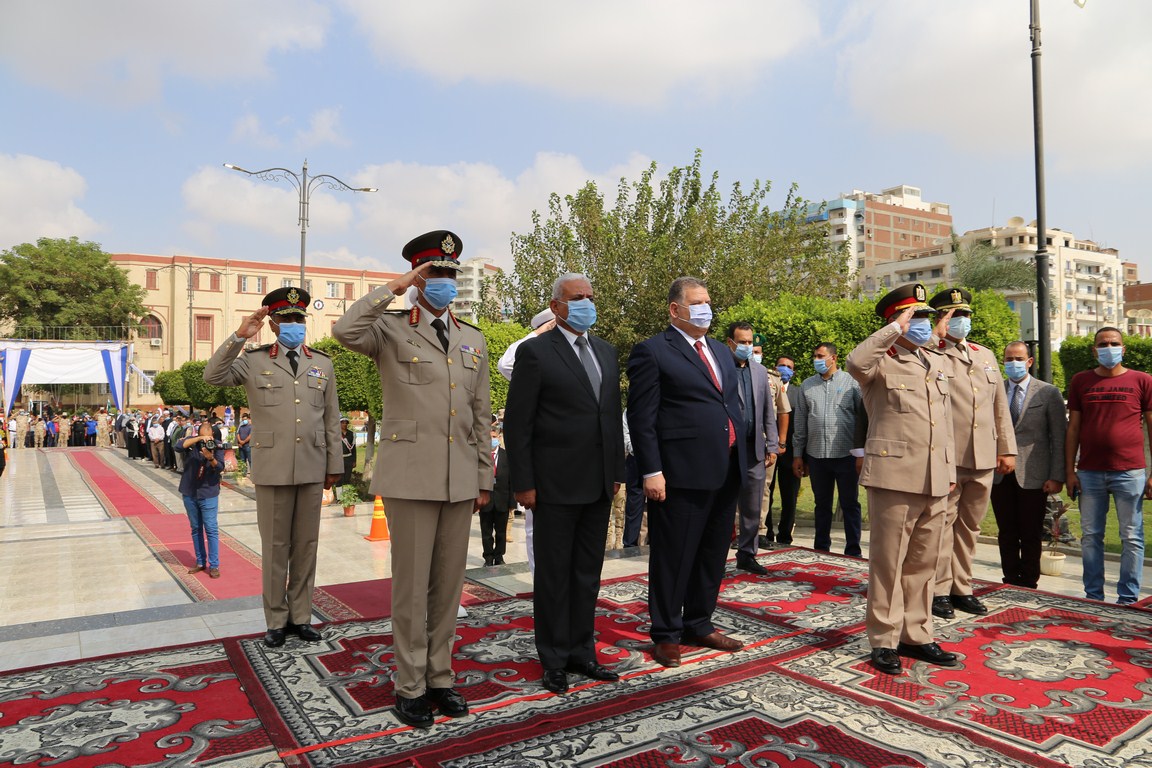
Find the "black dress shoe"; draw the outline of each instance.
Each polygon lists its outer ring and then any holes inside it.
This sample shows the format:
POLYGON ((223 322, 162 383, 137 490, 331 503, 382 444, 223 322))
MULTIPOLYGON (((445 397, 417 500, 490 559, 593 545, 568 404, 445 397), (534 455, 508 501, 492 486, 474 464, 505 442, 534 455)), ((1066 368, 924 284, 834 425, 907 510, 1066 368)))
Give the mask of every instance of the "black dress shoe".
POLYGON ((768 573, 767 569, 756 561, 755 558, 747 555, 737 556, 736 564, 736 568, 758 575, 765 575, 768 573))
POLYGON ((568 689, 568 682, 566 672, 562 669, 545 669, 543 674, 542 681, 544 688, 551 692, 558 694, 565 693, 568 689))
POLYGON ((883 673, 894 675, 899 674, 901 670, 901 662, 899 656, 895 650, 887 648, 876 648, 872 649, 870 659, 873 666, 883 673))
POLYGON ((588 661, 584 662, 573 662, 568 664, 565 671, 585 676, 594 680, 607 681, 615 681, 619 680, 619 674, 608 668, 593 661, 588 661))
POLYGON ((297 635, 302 640, 308 642, 317 642, 322 640, 322 634, 318 631, 308 624, 289 624, 286 629, 293 634, 297 635))
POLYGON ((918 645, 899 643, 897 647, 897 654, 943 666, 956 666, 958 657, 953 653, 944 651, 936 642, 918 645))
POLYGON ((444 715, 455 718, 467 716, 468 712, 468 705, 464 697, 452 688, 428 688, 425 697, 428 702, 433 705, 444 715))
POLYGON ((396 700, 395 713, 398 719, 405 724, 415 728, 430 728, 434 721, 431 709, 426 699, 422 696, 411 698, 407 698, 396 694, 396 700))
POLYGON ((987 613, 987 609, 978 598, 972 595, 950 595, 950 601, 953 607, 968 613, 979 615, 983 615, 987 613))
POLYGON ((770 538, 766 536, 758 536, 758 547, 761 549, 774 549, 774 541, 770 538))
POLYGON ((484 560, 484 565, 485 567, 489 567, 494 565, 494 559, 490 557, 485 557, 484 560))
POLYGON ((947 619, 952 619, 955 615, 953 608, 951 599, 946 596, 938 596, 933 598, 932 603, 932 614, 937 617, 947 619))
POLYGON ((277 629, 268 629, 264 637, 264 642, 267 647, 271 648, 275 648, 283 646, 285 642, 285 628, 279 628, 277 629))
POLYGON ((494 565, 504 565, 506 564, 503 558, 498 556, 494 560, 494 565))

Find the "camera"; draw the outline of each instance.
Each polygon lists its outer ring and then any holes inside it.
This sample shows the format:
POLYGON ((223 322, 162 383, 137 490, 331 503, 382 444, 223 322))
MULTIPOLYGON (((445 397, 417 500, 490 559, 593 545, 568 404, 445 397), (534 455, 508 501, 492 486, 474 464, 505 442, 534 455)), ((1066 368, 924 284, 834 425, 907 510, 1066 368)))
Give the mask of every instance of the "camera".
POLYGON ((216 442, 212 439, 207 439, 203 441, 202 446, 205 449, 209 451, 215 451, 217 448, 216 442))

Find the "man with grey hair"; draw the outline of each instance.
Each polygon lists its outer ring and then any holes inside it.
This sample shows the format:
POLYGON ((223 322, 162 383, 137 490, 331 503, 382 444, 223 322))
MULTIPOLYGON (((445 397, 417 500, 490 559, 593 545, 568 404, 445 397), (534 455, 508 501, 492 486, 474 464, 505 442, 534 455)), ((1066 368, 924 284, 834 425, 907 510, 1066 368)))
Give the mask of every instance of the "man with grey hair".
POLYGON ((709 292, 703 282, 690 276, 675 279, 669 291, 669 328, 633 347, 627 366, 629 378, 628 415, 630 435, 649 504, 649 603, 654 660, 666 667, 681 666, 680 643, 727 651, 740 650, 744 644, 717 631, 711 621, 724 571, 745 464, 746 440, 737 439, 735 424, 742 424, 738 379, 732 355, 725 346, 706 336, 712 320, 709 292))
POLYGON ((540 556, 534 575, 534 621, 536 646, 543 669, 543 686, 557 695, 568 690, 567 672, 602 681, 617 681, 618 674, 599 663, 595 645, 594 620, 612 499, 624 480, 624 453, 617 354, 613 346, 587 332, 597 320, 592 286, 584 275, 569 272, 556 280, 550 305, 558 327, 522 345, 516 357, 505 412, 505 440, 515 501, 534 512, 533 547, 540 556))

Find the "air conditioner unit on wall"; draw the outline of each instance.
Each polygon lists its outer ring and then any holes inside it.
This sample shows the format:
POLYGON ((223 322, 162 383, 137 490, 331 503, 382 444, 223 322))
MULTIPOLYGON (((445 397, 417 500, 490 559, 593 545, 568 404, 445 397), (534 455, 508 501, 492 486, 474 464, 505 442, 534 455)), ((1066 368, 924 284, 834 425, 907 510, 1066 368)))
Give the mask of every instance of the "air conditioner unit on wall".
POLYGON ((162 339, 158 338, 153 338, 149 340, 150 346, 154 348, 158 348, 162 347, 162 339))

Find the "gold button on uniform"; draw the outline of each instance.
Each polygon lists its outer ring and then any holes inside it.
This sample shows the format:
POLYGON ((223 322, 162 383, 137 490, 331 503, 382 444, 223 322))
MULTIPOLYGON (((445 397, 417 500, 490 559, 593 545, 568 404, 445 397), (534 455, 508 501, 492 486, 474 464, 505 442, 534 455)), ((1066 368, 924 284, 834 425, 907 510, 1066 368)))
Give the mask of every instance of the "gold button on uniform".
POLYGON ((296 440, 298 443, 302 441, 302 439, 301 437, 297 437, 296 440))
POLYGON ((417 357, 413 357, 411 362, 416 363, 420 362, 419 361, 419 358, 417 357))
POLYGON ((447 358, 447 364, 452 365, 453 363, 453 361, 451 357, 447 358))
POLYGON ((300 399, 295 399, 295 404, 299 404, 301 403, 300 399))
POLYGON ((454 383, 450 383, 450 389, 453 389, 453 391, 456 387, 455 383, 453 382, 454 383))
POLYGON ((302 420, 299 418, 297 418, 296 421, 297 423, 301 423, 302 420))
POLYGON ((456 409, 451 409, 450 412, 450 416, 455 416, 457 413, 456 409))
POLYGON ((885 456, 889 453, 885 450, 881 450, 880 455, 885 456))
POLYGON ((900 389, 904 389, 906 388, 904 384, 901 384, 900 387, 900 389))
POLYGON ((449 436, 448 438, 448 442, 450 443, 454 443, 454 438, 453 436, 449 436))
POLYGON ((398 439, 398 435, 396 434, 392 434, 391 436, 391 440, 394 441, 398 439))

